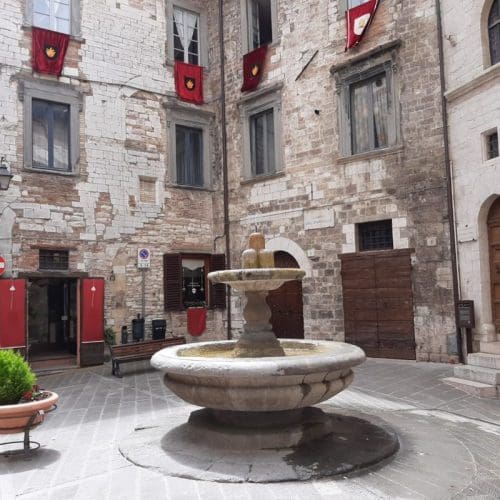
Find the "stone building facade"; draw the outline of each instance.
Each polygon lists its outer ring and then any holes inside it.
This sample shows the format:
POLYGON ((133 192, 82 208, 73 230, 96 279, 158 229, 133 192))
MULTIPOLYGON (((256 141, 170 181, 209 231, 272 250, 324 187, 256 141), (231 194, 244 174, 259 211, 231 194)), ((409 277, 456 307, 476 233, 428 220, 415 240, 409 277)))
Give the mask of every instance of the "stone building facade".
POLYGON ((497 0, 480 0, 472 2, 442 0, 442 19, 447 111, 449 126, 450 158, 452 167, 459 276, 459 293, 461 300, 474 300, 475 322, 474 349, 486 353, 500 354, 500 323, 498 257, 498 212, 500 193, 498 186, 498 170, 500 166, 498 147, 498 130, 500 126, 500 4, 497 0))
MULTIPOLYGON (((106 323, 117 331, 140 312, 149 320, 166 318, 168 331, 186 336, 186 314, 182 307, 166 307, 170 280, 165 263, 186 261, 186 266, 214 267, 212 256, 224 254, 228 234, 232 268, 237 266, 248 235, 256 228, 262 231, 283 265, 298 265, 307 271, 302 289, 291 291, 304 309, 296 314, 304 329, 293 334, 309 338, 357 341, 345 333, 347 325, 364 333, 357 339, 375 355, 397 355, 400 348, 419 361, 453 361, 457 358, 440 79, 436 1, 383 0, 362 44, 344 52, 346 0, 280 1, 222 1, 225 88, 221 85, 219 2, 188 0, 71 1, 70 42, 61 77, 36 74, 31 69, 31 26, 37 22, 36 0, 6 4, 0 25, 6 48, 0 56, 0 148, 14 175, 10 189, 0 195, 0 252, 10 262, 5 277, 27 280, 27 345, 31 344, 30 328, 54 314, 69 320, 64 310, 50 311, 50 293, 39 289, 78 288, 84 279, 102 278, 105 292, 104 312, 106 323), (68 171, 38 167, 33 160, 33 111, 42 101, 64 105, 71 126, 68 171), (204 105, 197 106, 180 101, 175 94, 173 64, 176 38, 186 33, 172 24, 191 23, 194 14, 198 29, 198 63, 204 66, 204 105), (179 133, 195 129, 203 145, 203 183, 185 186, 179 179, 179 133), (243 55, 262 43, 268 45, 263 77, 257 91, 241 93, 243 55), (227 218, 224 222, 223 98, 227 137, 227 218), (151 251, 151 269, 144 271, 137 269, 137 251, 143 247, 151 251), (66 270, 44 269, 40 262, 57 263, 67 258, 66 270), (404 289, 381 279, 388 276, 406 283, 404 289), (371 313, 363 316, 364 303, 371 313), (376 299, 382 288, 384 301, 376 299)), ((209 307, 204 339, 227 338, 227 310, 209 307)), ((237 336, 241 326, 241 297, 230 293, 231 334, 237 336)), ((74 318, 77 335, 80 323, 78 303, 86 297, 74 291, 74 318)), ((205 291, 207 306, 213 306, 214 292, 205 291)), ((273 312, 278 316, 280 297, 273 297, 273 312)))

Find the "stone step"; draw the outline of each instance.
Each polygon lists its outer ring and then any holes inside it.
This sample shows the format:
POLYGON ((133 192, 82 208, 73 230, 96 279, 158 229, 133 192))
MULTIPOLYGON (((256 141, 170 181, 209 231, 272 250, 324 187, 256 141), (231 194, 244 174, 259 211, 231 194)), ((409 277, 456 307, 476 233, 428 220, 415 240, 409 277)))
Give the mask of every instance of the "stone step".
POLYGON ((500 355, 491 354, 480 352, 476 353, 472 353, 467 356, 468 365, 479 366, 486 368, 496 369, 500 369, 500 355))
POLYGON ((500 385, 500 370, 478 366, 470 365, 458 365, 454 367, 454 373, 455 377, 461 378, 473 381, 479 382, 490 385, 500 385))
POLYGON ((489 398, 494 398, 498 396, 497 387, 492 385, 482 383, 458 378, 454 377, 449 377, 447 378, 443 378, 442 381, 447 384, 451 385, 458 389, 462 390, 470 394, 478 397, 489 398))
POLYGON ((491 354, 500 355, 500 342, 480 342, 480 350, 481 352, 491 354))

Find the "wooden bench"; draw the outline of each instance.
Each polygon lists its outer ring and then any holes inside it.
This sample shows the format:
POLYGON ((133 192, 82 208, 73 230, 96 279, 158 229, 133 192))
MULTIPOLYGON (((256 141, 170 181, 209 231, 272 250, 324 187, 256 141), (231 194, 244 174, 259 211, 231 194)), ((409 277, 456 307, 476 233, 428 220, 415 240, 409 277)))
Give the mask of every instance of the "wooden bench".
POLYGON ((110 350, 112 365, 112 375, 121 378, 120 363, 150 359, 153 354, 162 349, 169 346, 185 344, 186 342, 185 337, 172 337, 170 338, 155 340, 148 340, 117 345, 108 345, 110 350))

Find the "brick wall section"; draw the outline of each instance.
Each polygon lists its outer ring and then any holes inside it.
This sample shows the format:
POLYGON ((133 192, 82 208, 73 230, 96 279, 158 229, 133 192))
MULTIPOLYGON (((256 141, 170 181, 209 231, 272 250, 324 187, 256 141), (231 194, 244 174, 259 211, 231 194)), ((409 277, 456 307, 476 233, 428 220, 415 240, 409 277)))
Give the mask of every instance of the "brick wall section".
MULTIPOLYGON (((150 319, 166 317, 169 331, 186 335, 185 313, 163 313, 163 253, 180 251, 213 252, 214 237, 223 233, 221 218, 222 210, 218 107, 213 102, 218 96, 218 37, 216 3, 198 2, 208 13, 210 66, 205 73, 205 96, 208 103, 201 108, 215 113, 212 139, 215 143, 211 160, 213 191, 188 190, 171 187, 168 152, 167 113, 163 105, 165 99, 174 95, 173 66, 166 64, 166 16, 164 3, 140 0, 115 2, 81 0, 82 39, 71 38, 61 78, 39 75, 34 78, 71 84, 83 93, 83 107, 80 116, 80 159, 78 176, 66 176, 28 171, 23 168, 23 104, 19 98, 19 81, 31 75, 31 28, 22 26, 24 5, 16 1, 5 5, 0 27, 5 44, 0 57, 0 81, 2 96, 0 103, 0 145, 15 175, 10 190, 0 198, 1 225, 0 250, 13 264, 14 272, 31 273, 38 271, 38 247, 70 248, 70 271, 106 278, 106 321, 118 331, 141 311, 141 275, 136 266, 137 247, 147 246, 152 251, 152 268, 147 272, 146 301, 146 325, 150 319), (157 179, 157 204, 141 203, 139 199, 139 176, 157 179), (113 270, 115 281, 108 281, 113 270)), ((207 337, 224 338, 223 313, 210 311, 207 337)))
POLYGON ((269 238, 284 236, 299 244, 306 254, 314 256, 312 276, 304 280, 304 312, 306 337, 344 340, 340 264, 337 254, 354 250, 353 242, 346 241, 346 236, 358 222, 392 218, 397 230, 399 247, 415 248, 413 271, 417 356, 419 360, 446 361, 457 359, 450 339, 455 335, 441 111, 435 6, 432 0, 418 2, 386 1, 381 3, 374 21, 362 44, 348 53, 344 52, 344 21, 337 11, 337 2, 317 1, 278 2, 279 42, 272 46, 267 70, 261 89, 279 81, 284 83, 282 95, 284 170, 280 177, 253 183, 241 183, 242 143, 239 107, 241 76, 240 2, 225 2, 226 17, 235 21, 226 23, 227 85, 229 128, 230 203, 233 259, 235 266, 247 235, 257 225, 269 238), (357 158, 340 158, 337 99, 335 81, 329 69, 377 46, 397 39, 402 40, 397 56, 396 69, 400 95, 401 147, 385 155, 375 154, 357 158), (304 228, 303 211, 310 208, 334 206, 336 222, 333 228, 310 230, 304 228), (298 80, 297 76, 317 49, 318 54, 298 80))

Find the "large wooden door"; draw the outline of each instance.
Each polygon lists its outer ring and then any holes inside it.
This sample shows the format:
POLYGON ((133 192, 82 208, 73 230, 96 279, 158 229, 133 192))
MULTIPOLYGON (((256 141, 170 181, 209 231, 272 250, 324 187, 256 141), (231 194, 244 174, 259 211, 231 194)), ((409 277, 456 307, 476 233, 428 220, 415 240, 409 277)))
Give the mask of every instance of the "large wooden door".
POLYGON ((363 348, 368 356, 398 359, 416 359, 415 349, 410 250, 392 250, 341 255, 345 334, 345 341, 363 348))
POLYGON ((500 198, 493 203, 488 216, 488 229, 489 245, 490 267, 491 292, 492 300, 492 314, 497 333, 500 333, 500 198))
MULTIPOLYGON (((302 286, 301 281, 289 281, 277 289, 270 292, 268 296, 267 301, 272 313, 270 321, 274 332, 277 338, 291 338, 304 339, 304 333, 302 286)), ((285 268, 298 268, 299 266, 295 259, 289 253, 278 251, 274 254, 276 267, 285 268)))

